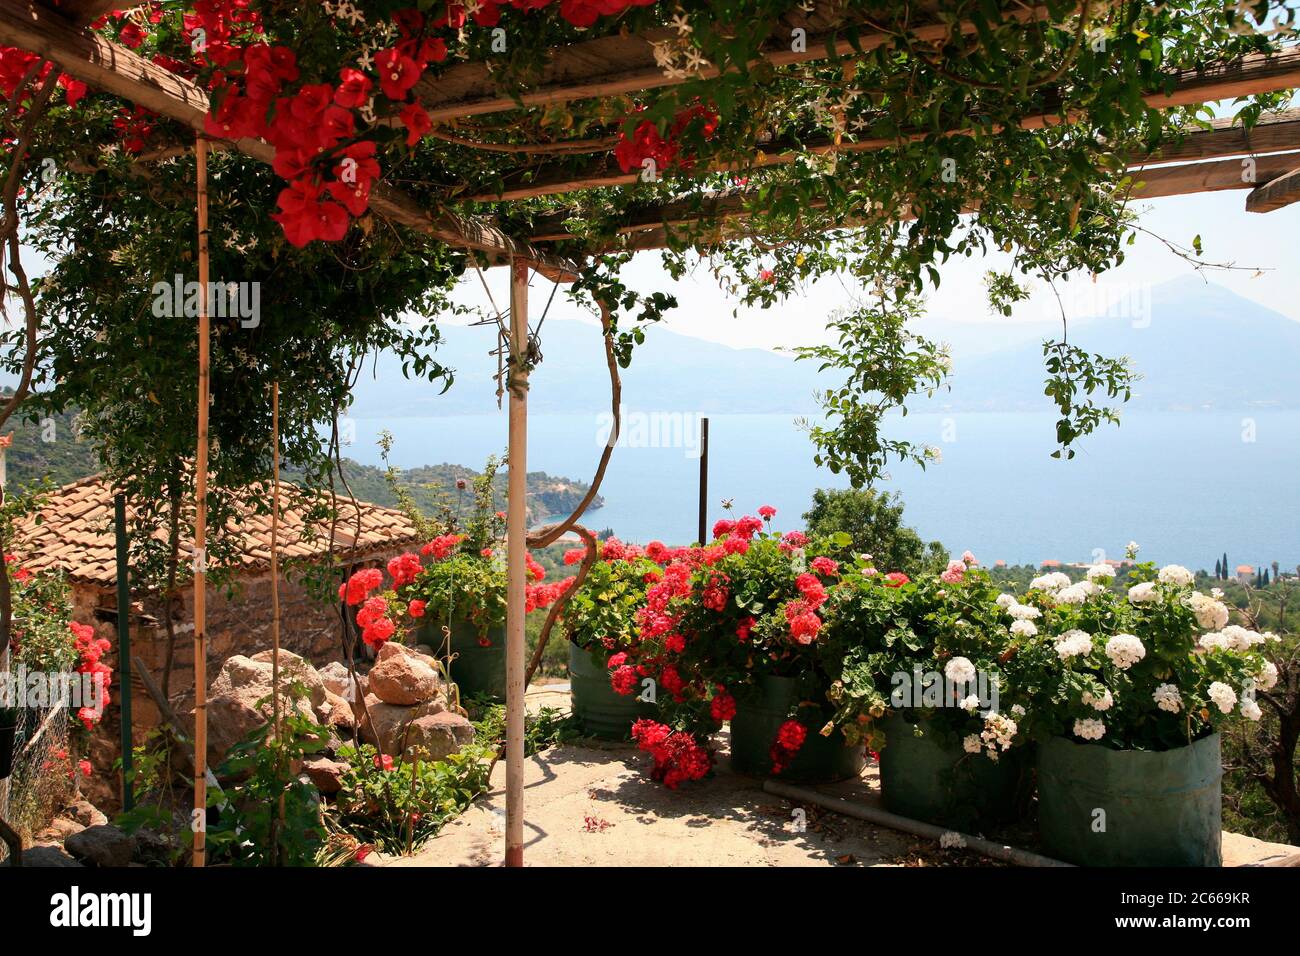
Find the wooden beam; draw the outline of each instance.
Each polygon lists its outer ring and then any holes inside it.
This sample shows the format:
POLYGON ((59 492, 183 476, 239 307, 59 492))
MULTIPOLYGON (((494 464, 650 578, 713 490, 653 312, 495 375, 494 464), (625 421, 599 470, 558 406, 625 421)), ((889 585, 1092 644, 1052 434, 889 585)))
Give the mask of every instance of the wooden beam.
POLYGON ((1261 182, 1267 183, 1300 165, 1300 154, 1279 154, 1254 158, 1238 158, 1142 169, 1133 171, 1132 175, 1137 185, 1133 192, 1134 199, 1148 199, 1236 189, 1254 189, 1261 182))
POLYGON ((128 10, 140 4, 131 0, 40 0, 40 5, 58 14, 78 28, 83 28, 105 14, 115 10, 128 10))
POLYGON ((1213 120, 1209 129, 1189 128, 1179 142, 1171 141, 1152 153, 1141 157, 1135 156, 1130 159, 1130 165, 1135 167, 1168 162, 1181 162, 1241 155, 1259 155, 1300 149, 1300 109, 1291 109, 1262 115, 1254 127, 1247 131, 1230 116, 1213 120))
MULTIPOLYGON (((436 75, 424 77, 415 87, 415 94, 435 122, 600 97, 610 97, 680 85, 690 80, 717 77, 720 70, 710 65, 684 76, 668 76, 655 61, 655 45, 679 38, 676 29, 660 28, 633 35, 604 37, 555 49, 533 84, 513 94, 504 88, 487 62, 456 64, 436 75)), ((782 16, 753 66, 763 63, 781 67, 836 57, 859 57, 891 42, 892 34, 839 11, 806 13, 796 8, 782 16), (806 49, 797 52, 791 49, 792 30, 803 29, 806 34, 806 49), (850 27, 857 29, 857 47, 845 35, 850 27)), ((930 21, 910 29, 911 35, 925 42, 939 42, 956 33, 973 34, 976 28, 967 20, 952 24, 938 21, 939 3, 924 3, 914 12, 930 21)), ((1045 6, 1011 6, 1003 13, 1008 20, 1025 23, 1048 20, 1050 14, 1045 6)))
MULTIPOLYGON (((44 12, 30 3, 0 6, 0 42, 33 52, 53 62, 59 69, 93 86, 197 130, 202 130, 209 105, 207 94, 195 84, 102 37, 79 32, 60 17, 44 12)), ((457 247, 485 253, 492 264, 504 264, 521 257, 536 263, 539 271, 558 281, 577 275, 574 265, 518 244, 486 222, 448 213, 430 214, 405 193, 380 183, 371 193, 371 206, 377 214, 457 247)), ((275 148, 260 139, 242 138, 229 144, 254 159, 270 164, 275 148)))
MULTIPOLYGON (((1246 199, 1245 211, 1257 213, 1266 213, 1300 201, 1300 168, 1294 168, 1288 172, 1274 178, 1252 190, 1246 199)), ((1295 156, 1292 161, 1300 162, 1300 156, 1295 156)))
MULTIPOLYGON (((1252 55, 1228 64, 1216 64, 1203 69, 1170 74, 1162 88, 1143 97, 1147 104, 1156 108, 1169 108, 1233 97, 1300 87, 1300 48, 1272 56, 1252 55)), ((484 191, 465 198, 482 202, 508 201, 596 188, 636 184, 639 172, 623 173, 606 154, 580 170, 559 169, 528 174, 528 180, 506 185, 500 192, 484 191)), ((712 163, 700 172, 727 172, 790 164, 807 154, 848 153, 878 150, 925 138, 928 134, 919 132, 898 138, 868 138, 837 143, 825 137, 796 147, 783 143, 760 147, 755 156, 742 162, 712 163)), ((1061 124, 1069 120, 1057 111, 1046 111, 1026 116, 1020 124, 1023 129, 1035 130, 1061 124)), ((970 129, 955 129, 944 135, 969 135, 970 129)))

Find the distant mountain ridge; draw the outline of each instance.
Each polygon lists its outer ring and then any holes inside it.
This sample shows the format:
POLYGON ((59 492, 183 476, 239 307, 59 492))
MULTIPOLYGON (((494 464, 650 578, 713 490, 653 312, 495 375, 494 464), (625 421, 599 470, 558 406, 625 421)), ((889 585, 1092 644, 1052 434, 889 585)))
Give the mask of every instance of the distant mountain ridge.
MULTIPOLYGON (((1109 357, 1129 356, 1142 378, 1128 407, 1147 411, 1226 410, 1300 407, 1300 377, 1293 372, 1294 356, 1300 355, 1300 323, 1216 285, 1191 276, 1150 288, 1148 313, 1129 317, 1085 317, 1070 321, 1069 342, 1109 357)), ((834 375, 818 375, 815 364, 760 349, 737 349, 652 327, 622 376, 626 409, 724 414, 816 413, 815 392, 841 384, 834 375)), ((380 356, 357 384, 351 415, 360 418, 439 416, 488 413, 496 408, 494 334, 482 328, 447 327, 435 359, 457 371, 453 386, 443 395, 435 385, 406 380, 392 356, 380 356)), ((915 411, 1049 411, 1051 407, 1043 392, 1044 372, 1041 339, 1027 342, 1019 329, 1006 346, 973 359, 955 355, 951 390, 909 405, 915 411)), ((574 320, 551 319, 540 338, 545 359, 531 376, 530 411, 545 414, 594 414, 608 410, 608 381, 597 327, 574 320)), ((987 323, 990 337, 1004 333, 995 319, 987 323)), ((1052 327, 1043 337, 1059 335, 1059 327, 1052 327)))

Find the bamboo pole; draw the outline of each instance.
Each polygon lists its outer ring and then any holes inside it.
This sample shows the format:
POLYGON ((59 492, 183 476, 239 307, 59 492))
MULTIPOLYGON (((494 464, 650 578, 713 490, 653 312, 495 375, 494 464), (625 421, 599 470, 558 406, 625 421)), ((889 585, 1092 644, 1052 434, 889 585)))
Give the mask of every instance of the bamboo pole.
POLYGON ((525 511, 526 481, 528 360, 528 327, 527 304, 528 263, 517 258, 512 264, 511 275, 508 475, 507 528, 507 564, 508 586, 506 658, 506 804, 507 808, 505 866, 517 867, 523 866, 523 782, 525 703, 524 699, 526 555, 527 551, 525 511))
POLYGON ((207 747, 206 654, 206 567, 209 391, 209 340, 208 289, 209 277, 207 169, 208 143, 200 134, 196 143, 197 178, 198 260, 200 294, 198 348, 197 428, 194 557, 195 778, 192 826, 194 833, 193 866, 203 868, 206 862, 207 747))
MULTIPOLYGON (((280 467, 279 382, 274 381, 272 391, 272 462, 273 466, 270 559, 273 651, 272 668, 273 729, 277 747, 282 747, 281 732, 282 707, 280 693, 280 678, 281 616, 279 586, 279 564, 278 545, 280 506, 280 467)), ((272 859, 279 865, 281 854, 276 842, 283 833, 286 813, 285 794, 279 794, 277 824, 273 831, 272 859)))

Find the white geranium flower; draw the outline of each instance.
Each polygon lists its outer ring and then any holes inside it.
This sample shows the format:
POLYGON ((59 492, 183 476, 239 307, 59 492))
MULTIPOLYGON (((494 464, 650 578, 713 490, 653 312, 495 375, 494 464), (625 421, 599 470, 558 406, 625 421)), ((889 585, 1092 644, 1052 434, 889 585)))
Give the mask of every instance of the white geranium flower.
POLYGON ((1223 650, 1228 650, 1232 648, 1232 642, 1228 637, 1219 632, 1212 632, 1201 636, 1198 640, 1197 644, 1197 648, 1204 651, 1223 650))
POLYGON ((1087 582, 1080 582, 1062 589, 1055 594, 1057 604, 1070 605, 1082 605, 1092 593, 1091 587, 1096 587, 1087 582))
POLYGON ((976 695, 969 695, 959 703, 960 708, 972 714, 980 708, 980 698, 976 695))
POLYGON ((1159 570, 1157 577, 1161 583, 1179 586, 1192 585, 1195 576, 1185 567, 1178 565, 1167 565, 1159 570))
POLYGON ((1041 610, 1035 606, 1016 603, 1007 609, 1009 614, 1014 618, 1018 620, 1034 620, 1040 618, 1042 614, 1041 610))
POLYGON ((1108 640, 1105 647, 1105 652, 1108 658, 1121 670, 1126 670, 1134 664, 1140 661, 1145 657, 1146 651, 1144 645, 1136 636, 1128 634, 1118 634, 1108 640))
POLYGON ((1209 697, 1219 708, 1222 713, 1226 714, 1230 713, 1237 702, 1237 695, 1233 688, 1223 682, 1215 681, 1210 686, 1207 692, 1209 697))
POLYGON ((1243 716, 1252 721, 1258 722, 1262 716, 1262 710, 1254 699, 1245 701, 1241 705, 1241 712, 1243 716))
POLYGON ((1227 607, 1221 602, 1194 590, 1186 600, 1186 604, 1195 613, 1198 624, 1203 629, 1212 631, 1224 628, 1229 619, 1229 612, 1227 607))
POLYGON ((1071 582, 1068 576, 1061 572, 1052 572, 1033 578, 1029 588, 1053 592, 1069 586, 1071 582))
POLYGON ((1088 633, 1078 629, 1072 629, 1067 631, 1056 640, 1055 647, 1058 657, 1062 660, 1077 656, 1081 657, 1090 654, 1094 648, 1091 637, 1088 633))
POLYGON ((979 734, 969 734, 963 740, 963 747, 966 752, 971 753, 979 753, 982 749, 982 742, 979 734))
POLYGON ((1270 661, 1265 661, 1260 671, 1256 677, 1259 688, 1264 691, 1268 691, 1275 687, 1279 679, 1278 669, 1274 663, 1270 661))
POLYGON ((1106 730, 1104 722, 1099 719, 1090 718, 1086 719, 1075 719, 1073 730, 1075 735, 1086 740, 1100 740, 1104 735, 1106 730))
POLYGON ((1005 611, 1018 604, 1017 600, 1014 595, 1007 593, 1000 593, 995 601, 998 607, 1005 611))
POLYGON ((1126 556, 1129 560, 1135 559, 1140 549, 1139 543, 1131 540, 1126 546, 1125 552, 1126 556))
POLYGON ((1085 691, 1082 697, 1082 701, 1085 706, 1090 706, 1101 713, 1108 710, 1113 706, 1114 700, 1111 691, 1107 689, 1102 696, 1098 697, 1089 692, 1085 691))
POLYGON ((1011 707, 1012 714, 1018 717, 1021 717, 1025 715, 1027 711, 1021 704, 1016 704, 1011 707))
POLYGON ((959 656, 953 658, 945 664, 944 673, 946 678, 953 683, 964 685, 974 680, 976 676, 976 668, 968 658, 959 656))
POLYGON ((1152 582, 1143 582, 1131 587, 1128 592, 1128 598, 1130 602, 1136 604, 1152 602, 1158 600, 1158 595, 1155 590, 1155 584, 1152 582))
POLYGON ((1010 625, 1009 630, 1012 636, 1023 637, 1034 637, 1038 632, 1038 628, 1032 621, 1026 620, 1016 620, 1010 625))
POLYGON ((1175 685, 1168 683, 1163 683, 1158 686, 1153 694, 1153 699, 1160 710, 1175 714, 1181 711, 1182 705, 1181 694, 1175 685))
POLYGON ((1107 564, 1102 563, 1089 567, 1086 572, 1087 580, 1094 582, 1112 580, 1116 574, 1115 568, 1107 564))
POLYGON ((1238 651, 1246 651, 1255 645, 1265 643, 1265 636, 1239 625, 1230 625, 1222 628, 1222 635, 1228 641, 1231 648, 1238 651))
POLYGON ((958 832, 954 831, 949 831, 942 834, 939 840, 940 847, 944 849, 964 849, 966 846, 965 838, 958 832))

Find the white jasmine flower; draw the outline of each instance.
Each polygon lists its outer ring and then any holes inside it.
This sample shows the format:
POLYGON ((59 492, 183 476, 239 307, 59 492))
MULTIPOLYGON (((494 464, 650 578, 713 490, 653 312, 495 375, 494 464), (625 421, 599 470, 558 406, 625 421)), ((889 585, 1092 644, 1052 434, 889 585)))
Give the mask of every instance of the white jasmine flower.
POLYGON ((1161 710, 1171 713, 1179 713, 1182 707, 1182 700, 1180 692, 1174 684, 1164 683, 1158 686, 1153 694, 1153 700, 1161 710))
POLYGON ((944 673, 949 681, 958 684, 966 684, 974 680, 976 676, 976 668, 968 658, 958 656, 953 658, 945 664, 944 673))
POLYGON ((969 734, 963 740, 963 747, 966 752, 971 753, 979 753, 982 749, 982 742, 979 734, 969 734))
POLYGON ((1099 740, 1104 736, 1106 729, 1104 723, 1100 719, 1091 718, 1087 719, 1075 719, 1073 730, 1075 735, 1086 740, 1099 740))
POLYGON ((1105 652, 1108 658, 1121 670, 1125 670, 1144 658, 1146 653, 1145 647, 1136 636, 1128 634, 1118 634, 1108 640, 1105 647, 1105 652))
POLYGON ((1056 640, 1055 649, 1060 659, 1065 660, 1077 656, 1081 657, 1090 654, 1094 648, 1090 634, 1078 629, 1072 629, 1067 631, 1056 640))
POLYGON ((1241 712, 1243 716, 1252 721, 1258 722, 1262 716, 1262 711, 1258 704, 1255 700, 1251 699, 1243 702, 1241 705, 1241 712))
POLYGON ((1009 630, 1011 635, 1019 637, 1033 637, 1038 633, 1038 629, 1032 621, 1026 620, 1016 620, 1010 626, 1009 630))
POLYGON ((1082 701, 1085 706, 1090 706, 1101 713, 1108 710, 1113 706, 1114 700, 1111 691, 1107 689, 1102 696, 1098 697, 1089 692, 1085 691, 1082 697, 1082 701))
POLYGON ((1137 604, 1157 601, 1159 596, 1155 591, 1155 584, 1152 582, 1143 582, 1131 587, 1128 592, 1128 598, 1131 603, 1137 604))
POLYGON ((1159 570, 1157 577, 1161 583, 1179 586, 1190 585, 1194 580, 1193 574, 1186 568, 1179 565, 1167 565, 1159 570))
POLYGON ((1230 713, 1237 702, 1237 694, 1230 686, 1222 682, 1216 681, 1210 685, 1207 692, 1209 697, 1219 708, 1222 713, 1226 714, 1230 713))

